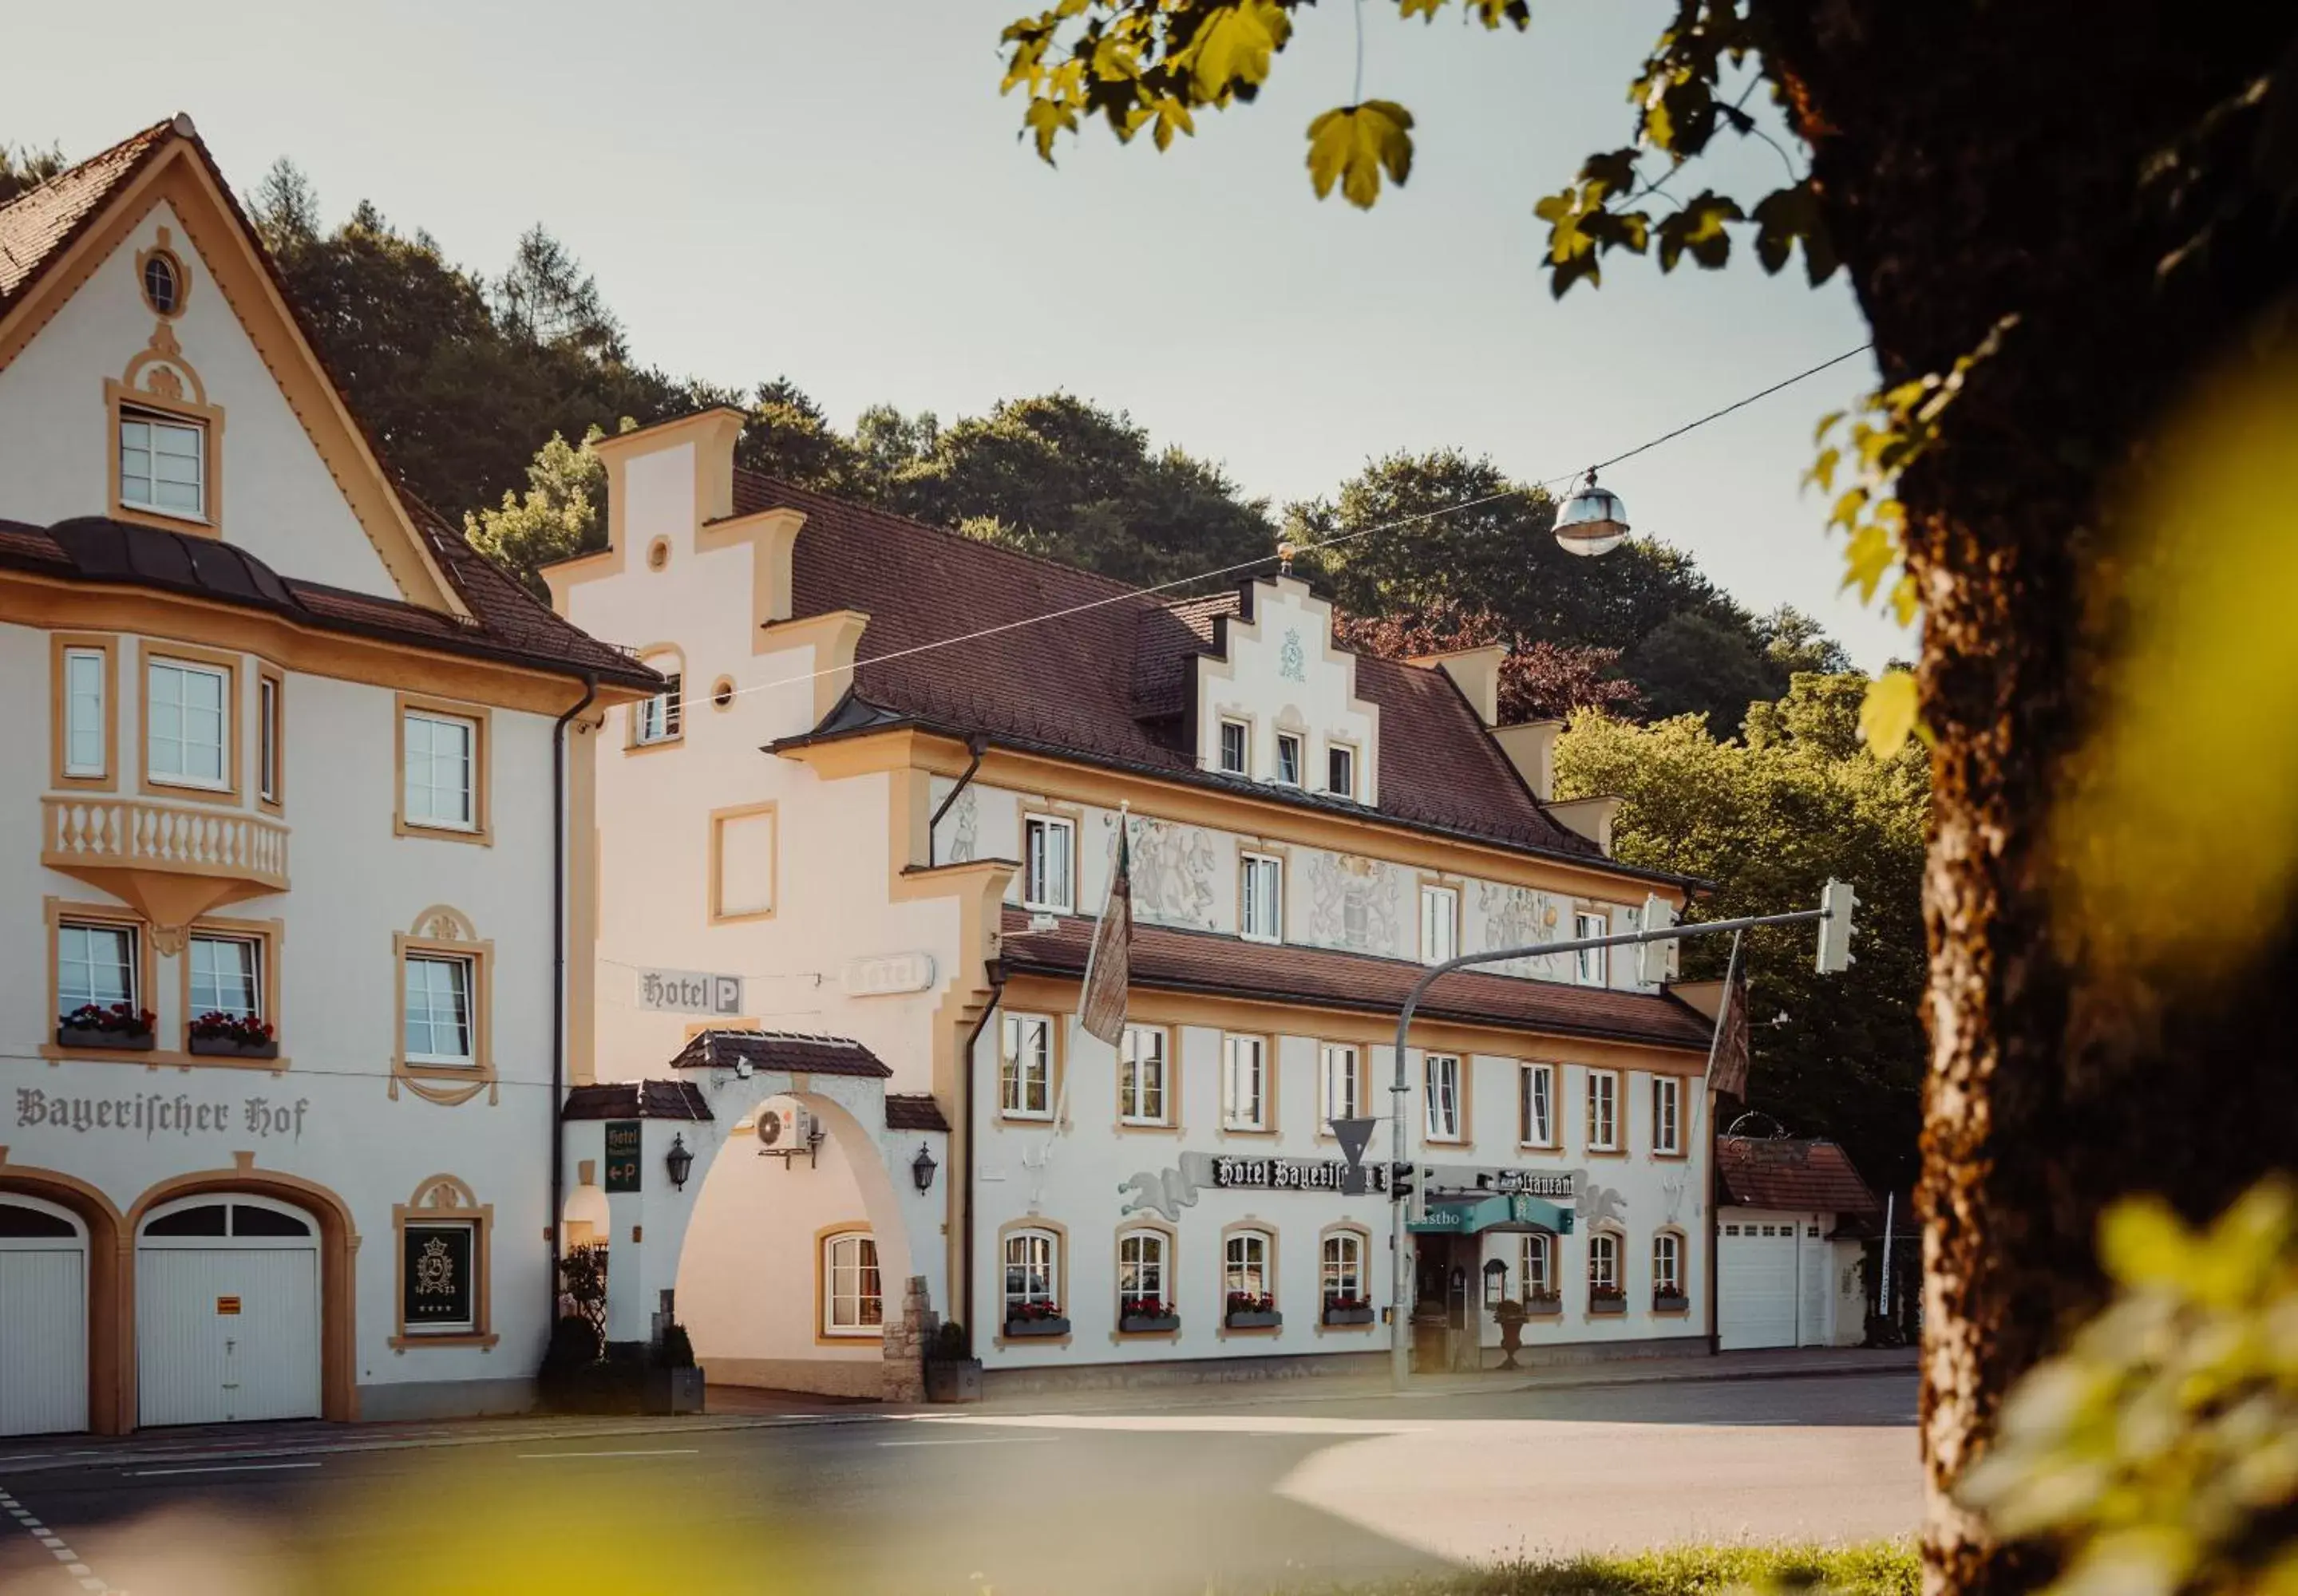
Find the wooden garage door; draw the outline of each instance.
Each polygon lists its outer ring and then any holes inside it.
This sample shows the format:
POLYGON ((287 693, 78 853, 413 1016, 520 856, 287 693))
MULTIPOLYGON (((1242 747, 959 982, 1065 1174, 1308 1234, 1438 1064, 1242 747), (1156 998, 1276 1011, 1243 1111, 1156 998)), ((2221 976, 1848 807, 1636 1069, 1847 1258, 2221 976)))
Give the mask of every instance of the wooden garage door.
POLYGON ((77 1431, 87 1428, 87 1241, 83 1227, 67 1210, 36 1199, 0 1194, 0 1436, 77 1431))
POLYGON ((1718 1239, 1717 1273, 1719 1345, 1725 1350, 1792 1346, 1797 1343, 1797 1228, 1794 1221, 1774 1218, 1757 1221, 1724 1220, 1718 1239))
POLYGON ((310 1215, 276 1201, 236 1196, 190 1199, 155 1211, 138 1236, 136 1277, 137 1401, 139 1424, 150 1426, 315 1417, 321 1411, 318 1229, 310 1215))

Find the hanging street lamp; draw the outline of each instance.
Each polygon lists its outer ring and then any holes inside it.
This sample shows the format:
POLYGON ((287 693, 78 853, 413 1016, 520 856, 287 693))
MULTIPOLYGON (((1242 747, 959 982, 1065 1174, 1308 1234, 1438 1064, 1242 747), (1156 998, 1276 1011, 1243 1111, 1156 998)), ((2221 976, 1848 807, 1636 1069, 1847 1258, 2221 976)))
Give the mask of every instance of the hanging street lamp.
POLYGON ((1554 524, 1555 538, 1566 551, 1583 556, 1596 556, 1610 552, 1626 540, 1630 531, 1624 502, 1617 494, 1598 485, 1596 470, 1590 469, 1578 490, 1560 508, 1554 524))

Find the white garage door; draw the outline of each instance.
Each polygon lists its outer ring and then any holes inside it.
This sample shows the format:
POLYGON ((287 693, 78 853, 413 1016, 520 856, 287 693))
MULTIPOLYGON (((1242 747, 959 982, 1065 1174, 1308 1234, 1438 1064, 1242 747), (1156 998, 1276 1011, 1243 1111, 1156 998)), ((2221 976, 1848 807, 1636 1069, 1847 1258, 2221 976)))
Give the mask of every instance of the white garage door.
POLYGON ((0 1436, 77 1431, 87 1428, 87 1239, 79 1219, 60 1206, 26 1197, 0 1194, 0 1436))
POLYGON ((1791 1219, 1776 1216, 1759 1220, 1724 1218, 1718 1241, 1717 1270, 1719 1345, 1724 1350, 1793 1346, 1797 1341, 1797 1223, 1791 1219))
POLYGON ((320 1409, 320 1314, 318 1227, 308 1214, 270 1199, 236 1196, 188 1199, 155 1211, 138 1236, 136 1298, 139 1424, 152 1426, 319 1416, 320 1409))

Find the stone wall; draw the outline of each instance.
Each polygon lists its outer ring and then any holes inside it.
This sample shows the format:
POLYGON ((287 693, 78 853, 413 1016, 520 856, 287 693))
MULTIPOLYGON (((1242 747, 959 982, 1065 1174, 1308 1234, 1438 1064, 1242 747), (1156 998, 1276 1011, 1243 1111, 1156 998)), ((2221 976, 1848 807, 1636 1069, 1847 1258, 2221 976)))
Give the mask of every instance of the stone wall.
POLYGON ((911 1276, 908 1280, 898 1313, 888 1317, 883 1328, 883 1396, 886 1401, 906 1403, 922 1403, 925 1399, 923 1362, 938 1329, 938 1317, 932 1309, 927 1280, 923 1276, 911 1276))

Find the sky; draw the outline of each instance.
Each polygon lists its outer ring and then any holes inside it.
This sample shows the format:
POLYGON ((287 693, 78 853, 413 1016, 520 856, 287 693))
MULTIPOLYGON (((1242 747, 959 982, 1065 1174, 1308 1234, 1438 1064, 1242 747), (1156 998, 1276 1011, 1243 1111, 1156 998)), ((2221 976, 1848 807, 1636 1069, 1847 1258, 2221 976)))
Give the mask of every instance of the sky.
MULTIPOLYGON (((732 385, 788 374, 842 425, 878 401, 953 418, 1014 397, 1062 389, 1118 409, 1277 502, 1330 492, 1368 460, 1396 450, 1459 447, 1526 481, 1565 475, 1865 342, 1865 329, 1841 276, 1814 291, 1798 269, 1768 278, 1748 254, 1721 274, 1618 257, 1600 288, 1550 297, 1536 200, 1565 185, 1586 154, 1631 142, 1625 87, 1672 6, 1668 0, 1535 0, 1529 33, 1398 20, 1393 0, 1364 0, 1364 92, 1413 110, 1418 146, 1411 180, 1367 212, 1314 197, 1303 164, 1309 119, 1352 98, 1357 21, 1344 0, 1310 8, 1257 103, 1200 118, 1196 139, 1121 148, 1096 127, 1047 167, 1015 138, 1022 102, 999 96, 998 31, 1032 0, 405 1, 388 6, 209 1, 188 29, 180 4, 123 4, 37 8, 11 21, 0 55, 0 140, 88 154, 178 110, 190 112, 231 181, 244 193, 283 154, 305 169, 331 222, 364 197, 467 267, 498 272, 524 228, 541 220, 593 270, 639 360, 732 385)), ((1800 489, 1815 423, 1872 383, 1864 355, 1606 473, 1637 531, 1676 544, 1752 610, 1788 602, 1819 617, 1865 669, 1914 652, 1910 638, 1839 589, 1842 560, 1819 495, 1800 489)), ((1710 185, 1751 202, 1787 177, 1781 153, 1727 137, 1680 194, 1710 185)))

